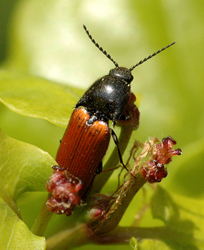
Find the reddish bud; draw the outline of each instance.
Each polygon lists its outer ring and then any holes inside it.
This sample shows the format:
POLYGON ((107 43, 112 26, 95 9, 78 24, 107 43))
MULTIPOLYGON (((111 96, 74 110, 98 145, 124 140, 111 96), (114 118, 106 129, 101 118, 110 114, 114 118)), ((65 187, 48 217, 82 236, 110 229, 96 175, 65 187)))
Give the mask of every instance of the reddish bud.
POLYGON ((120 119, 117 123, 118 126, 130 126, 135 128, 133 129, 137 129, 139 125, 139 116, 140 114, 138 109, 136 105, 135 106, 136 96, 131 92, 129 101, 127 106, 125 110, 120 118, 120 119))
POLYGON ((98 220, 102 220, 105 216, 108 209, 110 207, 111 201, 112 200, 111 197, 101 194, 95 194, 92 198, 92 203, 95 204, 91 206, 88 212, 90 217, 92 221, 98 220))
POLYGON ((67 175, 67 171, 60 171, 60 174, 56 169, 47 184, 47 189, 52 195, 48 200, 46 204, 50 211, 60 214, 66 213, 64 214, 69 215, 73 212, 72 211, 76 205, 81 205, 81 199, 77 192, 82 188, 82 184, 80 180, 71 176, 67 175))
POLYGON ((153 146, 152 151, 151 149, 152 154, 149 161, 145 162, 142 167, 141 171, 141 175, 150 183, 159 182, 168 175, 167 170, 164 166, 166 164, 170 163, 171 161, 172 156, 177 155, 181 155, 182 152, 181 149, 172 149, 172 147, 177 143, 174 139, 169 136, 165 138, 164 138, 161 143, 154 145, 153 146))

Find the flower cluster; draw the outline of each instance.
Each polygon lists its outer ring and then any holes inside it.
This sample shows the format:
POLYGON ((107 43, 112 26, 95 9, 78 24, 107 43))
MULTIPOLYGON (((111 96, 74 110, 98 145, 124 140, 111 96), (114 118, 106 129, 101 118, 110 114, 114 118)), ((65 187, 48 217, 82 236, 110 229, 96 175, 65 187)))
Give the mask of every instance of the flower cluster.
POLYGON ((50 211, 54 212, 58 214, 62 214, 71 215, 73 210, 76 205, 81 205, 82 202, 80 197, 78 194, 82 187, 82 182, 75 177, 69 175, 66 170, 61 171, 58 167, 59 166, 53 166, 54 170, 55 169, 53 174, 47 183, 47 191, 53 195, 48 199, 46 204, 50 211))
POLYGON ((177 155, 181 155, 182 152, 180 148, 176 149, 173 149, 173 146, 177 143, 174 139, 169 136, 165 138, 164 137, 161 143, 155 144, 152 146, 150 159, 144 163, 141 169, 141 174, 149 183, 159 182, 168 175, 165 165, 171 162, 171 160, 172 156, 177 155))

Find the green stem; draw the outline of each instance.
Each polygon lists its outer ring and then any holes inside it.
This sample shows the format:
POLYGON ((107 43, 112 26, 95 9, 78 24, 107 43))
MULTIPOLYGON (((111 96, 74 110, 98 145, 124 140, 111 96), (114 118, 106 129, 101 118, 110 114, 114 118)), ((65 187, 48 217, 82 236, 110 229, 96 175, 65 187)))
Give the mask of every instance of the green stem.
POLYGON ((59 233, 51 237, 47 241, 47 250, 64 250, 71 249, 82 246, 88 244, 108 245, 119 244, 128 244, 132 236, 138 240, 148 239, 155 240, 160 240, 167 243, 171 245, 171 243, 179 241, 183 242, 190 247, 195 248, 193 239, 193 235, 187 234, 181 231, 176 230, 168 226, 154 227, 117 227, 112 231, 108 233, 100 234, 96 234, 91 231, 86 225, 80 224, 79 226, 70 230, 66 230, 59 233))
MULTIPOLYGON (((123 126, 125 127, 121 127, 121 132, 119 138, 119 144, 121 155, 123 155, 126 149, 134 129, 133 127, 123 126)), ((101 190, 112 174, 114 172, 110 171, 105 171, 107 172, 102 173, 96 177, 94 182, 98 184, 96 185, 94 185, 94 187, 91 192, 92 193, 100 193, 101 190)), ((119 161, 119 158, 117 148, 115 147, 111 155, 103 168, 103 170, 106 170, 111 169, 116 167, 119 161)))
POLYGON ((46 248, 48 250, 59 250, 70 249, 84 245, 90 243, 92 243, 93 231, 88 228, 87 225, 83 224, 80 224, 79 226, 72 229, 65 230, 47 239, 47 243, 46 248))
POLYGON ((181 231, 178 231, 167 226, 162 226, 160 227, 143 227, 145 228, 139 227, 118 227, 114 229, 114 230, 107 234, 96 235, 93 239, 96 244, 120 244, 129 243, 130 239, 133 237, 137 239, 137 240, 148 239, 157 240, 161 240, 168 243, 171 242, 180 240, 181 242, 183 239, 183 242, 187 241, 190 243, 192 240, 193 236, 191 235, 186 234, 181 231))
POLYGON ((50 219, 53 213, 50 211, 48 209, 46 205, 46 200, 42 207, 39 214, 38 215, 31 229, 31 232, 36 235, 41 236, 45 235, 44 234, 50 219))
POLYGON ((117 226, 125 212, 130 203, 136 194, 146 182, 146 180, 138 174, 136 179, 132 176, 130 176, 129 180, 125 182, 121 189, 120 194, 115 203, 115 206, 113 207, 111 212, 107 215, 107 219, 104 220, 95 231, 98 234, 109 232, 115 228, 117 226))

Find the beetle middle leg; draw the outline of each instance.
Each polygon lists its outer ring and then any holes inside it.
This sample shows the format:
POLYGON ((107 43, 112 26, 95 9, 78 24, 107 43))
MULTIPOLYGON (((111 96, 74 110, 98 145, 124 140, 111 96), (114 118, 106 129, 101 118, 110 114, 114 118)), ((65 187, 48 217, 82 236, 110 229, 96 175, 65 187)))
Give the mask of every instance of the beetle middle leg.
POLYGON ((126 171, 130 173, 130 172, 125 165, 123 161, 119 146, 119 142, 117 136, 113 130, 111 128, 111 134, 115 144, 117 148, 118 153, 120 162, 122 165, 126 170, 126 171))

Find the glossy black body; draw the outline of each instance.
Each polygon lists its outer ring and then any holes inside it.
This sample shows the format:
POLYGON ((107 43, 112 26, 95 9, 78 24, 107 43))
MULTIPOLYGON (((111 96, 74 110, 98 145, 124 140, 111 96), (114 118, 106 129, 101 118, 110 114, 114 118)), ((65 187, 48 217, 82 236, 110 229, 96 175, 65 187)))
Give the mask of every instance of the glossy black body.
POLYGON ((95 120, 102 120, 108 122, 108 120, 112 120, 114 126, 120 118, 127 106, 130 96, 131 91, 130 90, 130 84, 133 79, 133 77, 130 70, 126 68, 122 67, 117 67, 111 70, 110 70, 109 74, 101 78, 94 83, 85 93, 79 101, 76 106, 76 108, 80 106, 86 107, 91 117, 96 117, 91 120, 92 122, 95 120))

